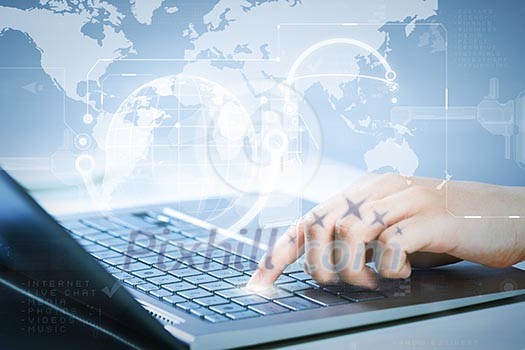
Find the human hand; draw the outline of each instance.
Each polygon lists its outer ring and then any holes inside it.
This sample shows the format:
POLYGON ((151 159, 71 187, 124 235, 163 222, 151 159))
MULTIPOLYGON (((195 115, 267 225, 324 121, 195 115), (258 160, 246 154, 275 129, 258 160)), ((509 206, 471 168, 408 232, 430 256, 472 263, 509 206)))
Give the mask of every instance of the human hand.
POLYGON ((511 215, 518 215, 525 209, 525 188, 496 186, 478 183, 450 181, 445 186, 442 180, 419 178, 408 179, 394 174, 368 176, 362 181, 314 208, 279 238, 275 245, 261 260, 247 287, 256 290, 270 287, 288 265, 305 253, 305 269, 319 284, 331 284, 341 282, 375 288, 378 274, 365 263, 375 261, 377 273, 388 278, 406 278, 410 276, 412 267, 429 267, 467 260, 493 267, 507 267, 525 259, 525 218, 507 218, 511 215), (507 216, 503 218, 464 218, 468 215, 495 216, 507 216), (374 255, 369 254, 369 247, 373 248, 374 255))

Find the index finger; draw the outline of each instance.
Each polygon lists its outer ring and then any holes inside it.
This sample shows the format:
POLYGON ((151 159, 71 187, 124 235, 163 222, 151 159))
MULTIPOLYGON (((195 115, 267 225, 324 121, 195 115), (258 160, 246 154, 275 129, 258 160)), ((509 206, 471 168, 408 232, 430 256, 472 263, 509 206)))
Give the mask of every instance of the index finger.
POLYGON ((294 263, 304 252, 304 245, 305 241, 304 230, 304 225, 303 221, 299 221, 298 223, 290 227, 277 241, 274 246, 269 248, 265 255, 261 258, 258 268, 251 278, 246 287, 252 290, 259 290, 266 289, 272 286, 274 281, 278 279, 281 274, 288 265, 294 263))
POLYGON ((321 239, 316 243, 322 243, 327 241, 331 241, 331 233, 333 232, 335 224, 340 215, 341 207, 341 203, 344 202, 344 197, 340 195, 336 195, 327 201, 316 206, 294 225, 289 228, 260 260, 258 268, 253 275, 247 285, 247 289, 258 290, 266 289, 271 287, 288 265, 293 263, 304 254, 307 243, 308 245, 306 234, 313 224, 321 224, 319 235, 324 237, 318 237, 321 239), (321 220, 322 224, 318 222, 321 220))

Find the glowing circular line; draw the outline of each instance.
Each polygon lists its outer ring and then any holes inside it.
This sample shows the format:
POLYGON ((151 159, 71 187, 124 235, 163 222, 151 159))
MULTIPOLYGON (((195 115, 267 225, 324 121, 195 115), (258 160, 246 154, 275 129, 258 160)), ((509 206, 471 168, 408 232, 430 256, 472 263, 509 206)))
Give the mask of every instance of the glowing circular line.
POLYGON ((297 76, 290 79, 288 80, 287 78, 287 82, 291 82, 304 79, 316 78, 329 77, 344 77, 363 78, 375 80, 383 82, 389 84, 395 84, 388 80, 374 76, 365 75, 349 73, 320 73, 318 74, 313 74, 297 76))
MULTIPOLYGON (((371 53, 385 68, 386 72, 393 72, 392 68, 384 57, 375 49, 369 45, 358 40, 349 38, 333 38, 335 39, 330 39, 319 42, 311 46, 302 53, 295 61, 290 69, 287 79, 285 80, 285 84, 289 86, 289 82, 294 80, 298 69, 309 56, 318 50, 324 47, 333 45, 338 44, 345 44, 359 47, 371 53)), ((290 89, 288 88, 285 92, 285 101, 288 101, 290 97, 290 89)), ((387 83, 392 81, 387 79, 387 83)), ((379 80, 383 79, 377 78, 379 80)))

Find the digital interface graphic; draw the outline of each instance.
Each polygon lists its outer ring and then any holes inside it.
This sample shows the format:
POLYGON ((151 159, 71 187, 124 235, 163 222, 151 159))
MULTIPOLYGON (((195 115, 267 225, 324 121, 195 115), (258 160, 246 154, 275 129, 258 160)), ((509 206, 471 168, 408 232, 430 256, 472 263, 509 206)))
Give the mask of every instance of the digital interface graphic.
MULTIPOLYGON (((408 1, 395 8, 379 2, 369 2, 357 11, 342 11, 352 4, 304 2, 247 3, 236 6, 220 2, 200 2, 191 6, 163 2, 124 4, 117 2, 74 3, 50 2, 2 5, 1 47, 5 47, 1 65, 4 116, 2 132, 2 165, 15 172, 33 189, 73 186, 110 209, 122 194, 135 191, 172 192, 175 199, 193 186, 202 195, 212 189, 237 196, 238 215, 254 213, 275 201, 289 212, 280 219, 292 223, 301 210, 287 200, 271 198, 271 193, 301 194, 324 159, 336 160, 361 171, 395 171, 402 175, 471 180, 510 185, 523 184, 523 88, 508 78, 524 73, 519 62, 519 50, 511 51, 512 41, 494 42, 494 32, 508 29, 500 13, 512 12, 511 7, 476 4, 468 7, 444 3, 437 12, 437 2, 408 1), (53 23, 43 36, 38 23, 53 23), (71 48, 63 53, 62 42, 71 42, 71 48), (33 103, 14 104, 19 98, 33 103), (469 135, 469 144, 463 144, 463 135, 469 135), (57 15, 64 19, 58 22, 51 20, 57 15), (22 137, 13 132, 23 129, 22 137)), ((452 213, 459 216, 477 213, 452 213)))
MULTIPOLYGON (((24 295, 23 302, 0 314, 16 313, 21 334, 65 335, 82 321, 82 311, 93 321, 92 339, 109 334, 102 324, 107 310, 120 316, 120 301, 129 302, 129 316, 146 311, 182 333, 196 320, 212 323, 375 300, 393 296, 407 300, 406 307, 449 299, 451 304, 435 312, 465 306, 455 300, 505 293, 517 295, 523 288, 517 269, 503 278, 495 270, 517 266, 525 207, 521 205, 525 186, 525 5, 523 1, 447 0, 0 0, 0 165, 54 217, 57 204, 68 215, 89 207, 90 216, 56 220, 74 238, 63 242, 47 225, 38 242, 0 233, 0 261, 11 269, 38 274, 40 266, 59 266, 49 280, 0 283, 1 291, 11 289, 24 295), (131 289, 197 318, 156 316, 152 305, 132 303, 140 297, 125 295, 131 289), (45 295, 48 288, 63 288, 66 293, 93 297, 84 310, 45 295), (77 276, 84 252, 87 258, 98 261, 77 276), (269 281, 273 291, 246 290, 269 281), (69 260, 79 264, 61 282, 69 260), (48 317, 56 317, 62 307, 67 311, 54 326, 48 317), (385 254, 396 268, 384 270, 385 254), (447 265, 460 267, 447 276, 447 265), (368 275, 378 279, 366 285, 368 275), (56 205, 47 208, 42 198, 56 205), (463 267, 466 261, 480 266, 463 267), (368 174, 367 183, 357 179, 368 174)), ((0 170, 0 193, 34 228, 50 222, 30 216, 35 206, 23 199, 8 180, 0 170)), ((10 207, 0 214, 0 224, 14 222, 10 207)), ((415 312, 389 321, 426 314, 415 312)), ((477 334, 467 345, 479 346, 477 334)), ((320 332, 342 330, 327 326, 320 332)), ((10 337, 0 329, 0 340, 10 337)))

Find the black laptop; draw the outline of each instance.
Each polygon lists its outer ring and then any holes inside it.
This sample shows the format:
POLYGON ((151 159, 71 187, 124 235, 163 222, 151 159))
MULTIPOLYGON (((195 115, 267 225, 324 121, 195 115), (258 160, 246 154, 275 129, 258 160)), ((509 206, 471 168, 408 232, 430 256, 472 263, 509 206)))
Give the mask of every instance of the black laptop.
POLYGON ((159 349, 214 349, 237 348, 391 321, 525 294, 525 272, 514 268, 492 269, 466 262, 428 270, 415 270, 409 280, 381 280, 377 290, 366 290, 352 285, 321 286, 302 270, 301 262, 290 265, 276 283, 274 290, 255 294, 243 288, 272 239, 281 232, 281 228, 254 229, 255 234, 271 237, 269 243, 253 245, 252 240, 230 234, 218 224, 204 221, 185 213, 180 205, 161 205, 101 213, 93 213, 53 219, 5 172, 0 170, 0 284, 113 338, 130 348, 159 349))

